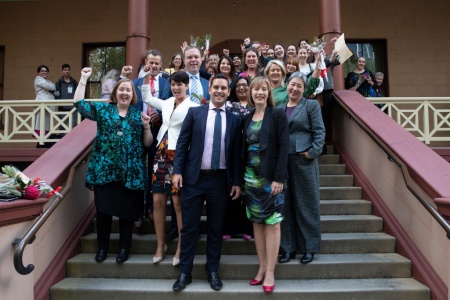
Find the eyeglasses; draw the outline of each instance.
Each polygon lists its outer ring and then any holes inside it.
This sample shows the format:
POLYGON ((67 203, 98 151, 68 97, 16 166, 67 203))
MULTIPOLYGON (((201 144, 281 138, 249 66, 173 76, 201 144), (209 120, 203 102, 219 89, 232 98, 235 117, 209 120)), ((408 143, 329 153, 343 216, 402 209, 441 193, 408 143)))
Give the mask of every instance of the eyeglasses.
POLYGON ((248 85, 246 84, 238 84, 237 86, 236 84, 236 89, 242 88, 246 89, 244 88, 248 88, 248 85))
POLYGON ((41 70, 40 72, 44 73, 48 73, 48 71, 46 70, 41 70))

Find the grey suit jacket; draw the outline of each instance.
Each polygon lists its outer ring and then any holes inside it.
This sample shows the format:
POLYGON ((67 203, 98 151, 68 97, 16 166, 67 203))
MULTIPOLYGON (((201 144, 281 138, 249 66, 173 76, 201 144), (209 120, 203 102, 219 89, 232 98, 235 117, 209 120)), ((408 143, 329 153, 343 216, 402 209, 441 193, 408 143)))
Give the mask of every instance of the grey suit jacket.
MULTIPOLYGON (((325 130, 322 118, 321 109, 317 100, 313 99, 308 99, 302 98, 298 103, 293 112, 288 120, 289 128, 289 154, 293 154, 306 151, 315 159, 321 155, 325 136, 325 130)), ((286 109, 287 103, 279 107, 286 109)))

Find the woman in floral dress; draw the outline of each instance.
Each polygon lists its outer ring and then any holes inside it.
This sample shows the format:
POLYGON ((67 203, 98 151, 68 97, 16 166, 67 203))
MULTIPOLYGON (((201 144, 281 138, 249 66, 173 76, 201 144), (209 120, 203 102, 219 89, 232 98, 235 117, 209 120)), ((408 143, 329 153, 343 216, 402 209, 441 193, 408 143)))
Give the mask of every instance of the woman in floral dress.
POLYGON ((74 96, 74 105, 79 113, 84 117, 97 122, 97 134, 95 139, 87 173, 86 186, 94 191, 95 202, 97 209, 97 231, 98 251, 95 258, 98 263, 105 260, 107 255, 113 216, 119 217, 120 236, 119 241, 119 253, 116 259, 117 263, 122 263, 128 260, 132 237, 133 222, 139 220, 139 214, 143 209, 144 192, 148 186, 147 169, 145 161, 144 147, 150 147, 153 140, 149 125, 150 119, 147 115, 143 114, 132 106, 138 101, 132 82, 127 79, 121 79, 114 88, 110 97, 111 102, 94 102, 83 100, 85 93, 86 83, 91 73, 91 68, 85 68, 81 72, 82 76, 74 96))
POLYGON ((289 138, 289 130, 287 116, 281 108, 276 108, 270 83, 266 78, 258 77, 251 84, 249 88, 248 101, 249 105, 256 108, 244 119, 243 132, 243 138, 244 142, 242 156, 245 165, 244 178, 245 182, 244 189, 247 215, 249 220, 253 222, 255 242, 259 263, 259 269, 257 275, 249 284, 253 285, 262 285, 265 292, 272 292, 275 284, 274 271, 280 244, 280 223, 283 219, 282 215, 284 199, 284 183, 287 178, 287 169, 289 138))

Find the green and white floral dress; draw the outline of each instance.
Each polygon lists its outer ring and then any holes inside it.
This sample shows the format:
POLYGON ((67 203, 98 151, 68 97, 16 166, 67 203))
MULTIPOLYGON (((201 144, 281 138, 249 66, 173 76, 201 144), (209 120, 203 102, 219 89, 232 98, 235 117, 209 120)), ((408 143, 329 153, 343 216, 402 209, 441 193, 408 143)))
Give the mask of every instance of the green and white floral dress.
POLYGON ((244 177, 245 183, 244 187, 246 207, 247 216, 249 220, 255 223, 272 225, 281 222, 283 219, 282 213, 284 201, 284 191, 275 196, 271 195, 271 188, 272 182, 267 180, 262 174, 261 169, 259 152, 260 134, 262 121, 254 121, 252 120, 247 130, 247 136, 248 152, 244 177))

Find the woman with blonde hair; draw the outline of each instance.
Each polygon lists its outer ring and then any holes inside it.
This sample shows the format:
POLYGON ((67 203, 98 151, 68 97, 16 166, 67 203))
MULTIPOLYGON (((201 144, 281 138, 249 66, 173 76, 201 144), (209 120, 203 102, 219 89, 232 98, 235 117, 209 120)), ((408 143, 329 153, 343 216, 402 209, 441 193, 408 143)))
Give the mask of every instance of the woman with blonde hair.
POLYGON ((115 69, 111 69, 107 74, 102 77, 101 82, 102 86, 102 90, 101 94, 103 99, 109 99, 114 88, 117 82, 119 75, 119 71, 115 69))
MULTIPOLYGON (((271 60, 268 64, 265 70, 265 74, 267 78, 269 78, 271 86, 276 108, 288 102, 289 99, 285 82, 286 76, 286 70, 283 64, 278 60, 271 60)), ((321 80, 320 75, 320 70, 314 64, 314 71, 310 79, 308 80, 306 89, 303 96, 307 97, 313 94, 316 90, 320 84, 321 80)), ((315 54, 318 56, 318 53, 315 54)))
POLYGON ((248 98, 248 105, 255 108, 244 121, 243 132, 243 147, 242 158, 245 165, 244 179, 245 181, 244 188, 247 217, 253 223, 255 243, 259 262, 259 271, 249 285, 263 285, 263 290, 268 293, 273 291, 275 283, 274 271, 279 249, 281 236, 280 229, 280 223, 283 219, 282 213, 283 209, 285 181, 287 177, 287 166, 289 142, 289 130, 287 118, 283 110, 275 107, 271 85, 268 79, 262 77, 258 77, 250 84, 248 98))

